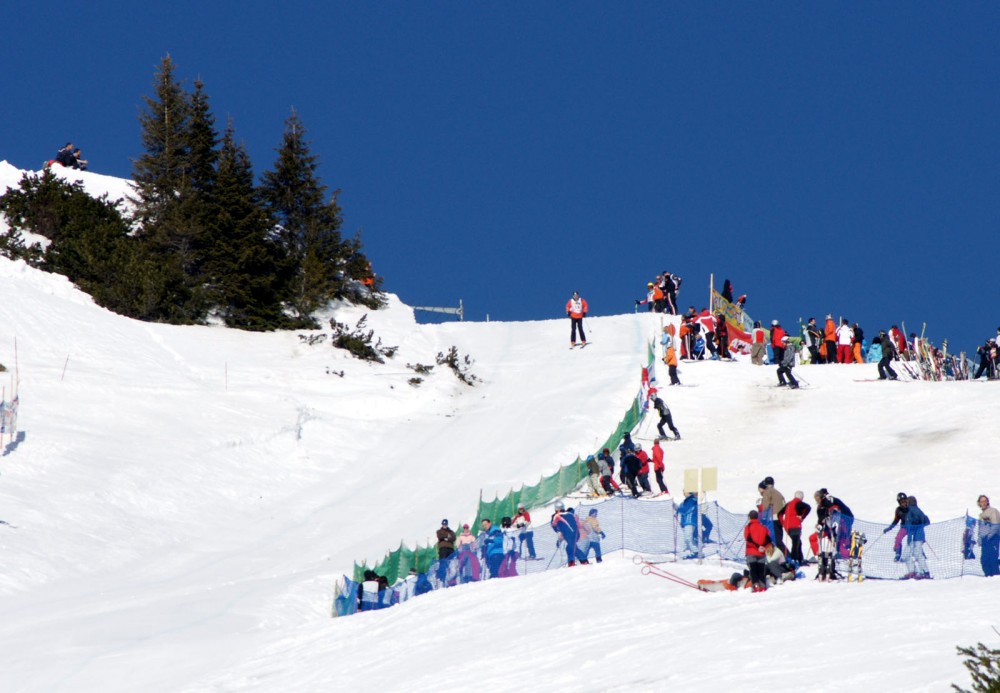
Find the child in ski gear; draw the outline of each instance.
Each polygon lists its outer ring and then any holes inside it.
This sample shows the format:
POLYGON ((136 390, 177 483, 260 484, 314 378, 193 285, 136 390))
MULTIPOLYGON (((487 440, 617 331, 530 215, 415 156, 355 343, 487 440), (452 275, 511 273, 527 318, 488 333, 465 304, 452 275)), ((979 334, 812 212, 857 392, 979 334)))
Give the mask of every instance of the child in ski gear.
POLYGON ((652 462, 656 480, 661 495, 669 492, 664 482, 663 475, 665 468, 663 460, 663 451, 659 439, 655 439, 653 444, 652 453, 652 462))
POLYGON ((796 491, 793 500, 789 501, 779 512, 780 523, 789 537, 791 544, 788 557, 799 564, 805 563, 802 551, 802 531, 803 521, 811 511, 811 506, 803 501, 804 495, 803 491, 796 491))
POLYGON ((513 524, 517 528, 520 541, 519 551, 522 552, 525 545, 527 545, 529 559, 536 559, 536 555, 533 540, 533 531, 530 529, 531 519, 530 515, 523 505, 519 505, 518 512, 513 519, 513 524))
POLYGON ((913 496, 909 496, 907 500, 907 512, 904 522, 906 528, 910 554, 908 560, 909 572, 904 578, 926 579, 930 577, 924 556, 923 547, 925 540, 924 526, 930 524, 930 520, 917 505, 917 499, 913 496))
POLYGON ((586 315, 588 310, 588 305, 585 299, 581 298, 575 290, 566 305, 566 314, 571 320, 571 347, 575 347, 577 340, 577 332, 578 328, 581 342, 585 346, 587 342, 583 326, 583 319, 586 315))
POLYGON ((772 546, 771 538, 766 528, 759 522, 757 510, 751 510, 748 514, 748 522, 744 530, 744 537, 746 544, 746 560, 755 592, 761 592, 767 589, 765 573, 766 569, 765 551, 772 546))
POLYGON ((657 429, 661 438, 667 438, 664 428, 665 423, 673 434, 676 440, 681 440, 681 435, 673 423, 671 413, 668 407, 658 395, 658 391, 654 388, 649 391, 649 397, 651 397, 654 408, 661 417, 657 425, 657 429))
POLYGON ((902 561, 902 549, 903 541, 906 536, 907 532, 905 525, 905 521, 908 509, 908 495, 904 492, 897 493, 897 506, 894 511, 894 518, 892 522, 883 532, 884 534, 890 532, 898 523, 900 527, 894 540, 894 553, 896 562, 902 561))
POLYGON ((769 586, 773 586, 781 583, 787 580, 792 580, 796 579, 795 570, 795 566, 788 562, 783 552, 776 546, 772 545, 765 553, 766 564, 765 565, 765 577, 769 586))
POLYGON ((990 499, 985 495, 980 495, 977 502, 981 510, 979 517, 979 537, 981 554, 980 560, 984 575, 988 577, 1000 574, 1000 511, 990 506, 990 499))
MULTIPOLYGON (((587 532, 586 545, 582 546, 582 559, 585 563, 589 557, 590 549, 594 550, 597 564, 602 562, 602 556, 600 540, 605 538, 605 534, 601 529, 598 519, 598 508, 590 509, 587 517, 582 521, 587 532)), ((580 543, 586 541, 581 537, 580 543)))
POLYGON ((792 370, 795 364, 796 350, 788 344, 789 340, 788 336, 781 336, 781 342, 782 346, 780 364, 777 370, 777 374, 779 382, 777 386, 782 387, 787 386, 793 389, 798 389, 799 386, 797 381, 792 374, 792 370), (787 376, 787 383, 785 379, 787 376))

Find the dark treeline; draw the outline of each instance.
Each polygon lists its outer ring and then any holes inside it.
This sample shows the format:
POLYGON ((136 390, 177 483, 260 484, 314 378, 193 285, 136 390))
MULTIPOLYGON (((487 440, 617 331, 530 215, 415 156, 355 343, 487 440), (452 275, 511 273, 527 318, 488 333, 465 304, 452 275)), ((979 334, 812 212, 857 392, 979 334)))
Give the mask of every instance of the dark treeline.
POLYGON ((287 120, 275 163, 256 183, 250 159, 230 120, 220 135, 202 81, 195 81, 190 92, 175 78, 175 65, 167 55, 155 73, 152 96, 146 96, 140 118, 143 153, 134 161, 134 195, 129 213, 124 201, 90 198, 79 184, 66 183, 46 169, 41 176, 25 175, 18 186, 0 198, 0 207, 12 229, 0 238, 0 253, 66 276, 103 306, 120 314, 144 320, 188 324, 220 319, 233 328, 264 330, 315 326, 312 313, 332 300, 343 299, 377 308, 382 302, 359 238, 341 238, 341 207, 316 176, 317 158, 311 154, 304 127, 294 111, 287 120), (20 232, 29 232, 49 239, 44 248, 25 242, 20 232))

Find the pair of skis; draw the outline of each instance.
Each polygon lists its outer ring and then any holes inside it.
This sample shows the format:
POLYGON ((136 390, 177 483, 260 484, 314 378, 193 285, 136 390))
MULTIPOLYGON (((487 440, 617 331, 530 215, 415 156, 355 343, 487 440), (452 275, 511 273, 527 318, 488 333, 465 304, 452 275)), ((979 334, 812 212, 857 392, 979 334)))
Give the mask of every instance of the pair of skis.
POLYGON ((663 569, 645 559, 640 555, 634 555, 633 562, 637 565, 641 565, 641 575, 652 575, 696 590, 702 592, 709 592, 704 587, 663 569))

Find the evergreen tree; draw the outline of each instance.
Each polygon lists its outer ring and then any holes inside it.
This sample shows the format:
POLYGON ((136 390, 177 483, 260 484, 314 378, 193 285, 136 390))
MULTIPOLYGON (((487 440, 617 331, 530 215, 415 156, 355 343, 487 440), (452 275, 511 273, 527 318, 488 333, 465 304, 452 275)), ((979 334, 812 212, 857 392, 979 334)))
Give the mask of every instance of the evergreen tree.
POLYGON ((287 277, 288 265, 281 245, 271 232, 274 225, 260 201, 249 158, 243 146, 236 144, 231 121, 223 137, 215 184, 215 213, 210 232, 210 246, 206 256, 206 272, 213 302, 228 325, 245 329, 261 330, 292 326, 283 314, 281 305, 282 283, 287 277))
POLYGON ((326 199, 326 188, 316 176, 317 158, 311 153, 303 126, 294 110, 286 121, 283 139, 273 171, 264 173, 262 186, 264 199, 279 226, 279 237, 295 269, 286 299, 300 317, 306 318, 315 310, 341 293, 346 275, 342 272, 341 215, 336 192, 326 199))
POLYGON ((204 84, 200 79, 194 82, 195 89, 190 101, 190 121, 189 126, 190 188, 201 196, 210 195, 214 184, 218 154, 219 139, 214 126, 215 119, 210 110, 208 97, 204 90, 204 84))

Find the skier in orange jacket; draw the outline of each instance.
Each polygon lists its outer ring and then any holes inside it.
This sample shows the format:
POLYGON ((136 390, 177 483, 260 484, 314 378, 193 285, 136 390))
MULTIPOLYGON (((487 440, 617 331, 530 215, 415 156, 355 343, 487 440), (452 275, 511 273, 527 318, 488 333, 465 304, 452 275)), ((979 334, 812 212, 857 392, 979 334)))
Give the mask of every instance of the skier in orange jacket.
POLYGON ((583 326, 583 318, 587 315, 588 307, 586 300, 581 297, 575 290, 566 305, 566 311, 567 315, 571 320, 571 348, 577 346, 577 329, 579 329, 580 339, 582 343, 581 346, 586 346, 587 342, 583 326))

